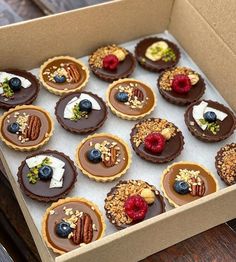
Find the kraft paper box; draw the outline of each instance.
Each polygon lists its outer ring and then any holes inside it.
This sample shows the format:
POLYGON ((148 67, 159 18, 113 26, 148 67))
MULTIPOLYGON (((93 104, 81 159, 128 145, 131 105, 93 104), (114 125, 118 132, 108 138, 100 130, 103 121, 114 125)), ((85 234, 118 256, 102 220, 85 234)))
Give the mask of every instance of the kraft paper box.
MULTIPOLYGON (((50 57, 66 54, 77 57, 82 57, 89 54, 98 47, 108 43, 124 43, 150 35, 161 33, 167 30, 190 56, 227 102, 235 111, 236 107, 236 79, 235 75, 236 61, 236 41, 235 28, 236 20, 235 16, 236 8, 234 0, 229 0, 227 6, 223 1, 195 0, 121 0, 51 16, 0 28, 0 68, 8 68, 12 67, 30 70, 39 66, 50 57)), ((39 251, 42 261, 64 261, 95 262, 137 261, 176 243, 208 229, 235 217, 236 211, 235 201, 236 197, 236 186, 226 187, 217 192, 199 200, 178 208, 170 210, 163 214, 118 232, 109 235, 102 239, 63 255, 59 256, 54 256, 45 245, 30 212, 29 208, 14 176, 1 150, 0 155, 10 181, 39 251)))

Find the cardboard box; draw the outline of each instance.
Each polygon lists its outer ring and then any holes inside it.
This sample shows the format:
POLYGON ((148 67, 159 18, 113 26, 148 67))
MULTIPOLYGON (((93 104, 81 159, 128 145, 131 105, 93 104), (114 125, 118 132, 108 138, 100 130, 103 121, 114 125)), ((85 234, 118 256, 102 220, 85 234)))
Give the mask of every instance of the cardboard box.
MULTIPOLYGON (((60 54, 67 54, 78 57, 87 55, 98 46, 111 42, 121 43, 144 36, 169 30, 200 67, 231 106, 236 110, 236 80, 234 73, 236 66, 236 45, 235 26, 236 20, 234 16, 236 7, 234 0, 222 1, 198 0, 121 0, 83 9, 21 23, 0 28, 0 55, 1 67, 15 67, 29 69, 37 67, 47 58, 60 54)), ((56 257, 56 261, 87 262, 136 261, 235 217, 236 211, 235 199, 236 195, 236 185, 227 188, 181 207, 174 209, 163 214, 106 237, 69 253, 56 257)), ((35 241, 43 261, 50 261, 54 260, 39 234, 30 214, 18 185, 12 175, 0 149, 0 157, 3 163, 12 186, 35 241)))

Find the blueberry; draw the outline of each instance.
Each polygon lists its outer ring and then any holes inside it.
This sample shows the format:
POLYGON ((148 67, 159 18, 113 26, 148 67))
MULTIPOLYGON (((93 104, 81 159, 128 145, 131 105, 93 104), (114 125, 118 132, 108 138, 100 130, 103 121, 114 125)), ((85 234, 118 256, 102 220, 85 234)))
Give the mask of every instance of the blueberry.
POLYGON ((62 83, 66 82, 66 77, 63 75, 59 76, 61 75, 57 75, 53 77, 55 78, 53 79, 57 82, 55 83, 62 83))
POLYGON ((56 233, 59 237, 66 238, 67 238, 70 233, 72 232, 72 228, 71 228, 69 223, 67 222, 62 221, 61 223, 60 221, 60 223, 56 225, 56 233))
POLYGON ((217 116, 216 116, 215 112, 209 111, 205 113, 204 114, 203 116, 205 120, 209 123, 215 122, 217 120, 217 116))
POLYGON ((178 193, 183 195, 189 193, 189 184, 187 182, 183 181, 176 181, 174 184, 174 190, 178 193))
POLYGON ((39 167, 39 171, 38 175, 40 179, 46 181, 52 178, 52 175, 53 171, 51 167, 46 165, 44 167, 43 165, 40 169, 39 167))
POLYGON ((20 127, 18 123, 10 123, 12 124, 8 125, 8 130, 9 132, 14 134, 18 132, 19 132, 20 127))
POLYGON ((128 94, 124 92, 118 92, 116 95, 116 99, 120 102, 127 102, 129 98, 128 94))
POLYGON ((92 103, 87 99, 83 99, 85 100, 81 100, 79 104, 80 111, 84 112, 88 112, 88 113, 92 111, 92 103))
POLYGON ((87 156, 89 160, 90 161, 94 163, 99 163, 101 160, 101 151, 100 151, 97 149, 91 149, 93 150, 88 151, 87 156))
POLYGON ((19 91, 21 88, 21 84, 22 84, 20 79, 16 77, 14 77, 9 80, 9 84, 10 88, 14 91, 19 91))

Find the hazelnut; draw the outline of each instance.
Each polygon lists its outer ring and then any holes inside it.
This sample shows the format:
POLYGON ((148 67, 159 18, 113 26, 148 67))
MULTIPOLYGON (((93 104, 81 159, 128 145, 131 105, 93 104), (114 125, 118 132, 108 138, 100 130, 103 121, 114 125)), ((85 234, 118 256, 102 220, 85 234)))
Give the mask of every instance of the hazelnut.
POLYGON ((199 80, 199 76, 196 74, 189 74, 188 76, 190 80, 192 85, 195 85, 199 80))
POLYGON ((167 140, 169 140, 171 138, 172 134, 169 128, 164 128, 166 129, 163 129, 161 133, 165 138, 167 140))
POLYGON ((121 49, 116 49, 118 50, 115 50, 112 54, 116 56, 117 57, 119 61, 123 61, 125 59, 126 55, 121 49))
POLYGON ((143 197, 147 204, 152 204, 155 200, 155 196, 154 192, 150 189, 148 188, 146 188, 142 190, 140 196, 143 197))

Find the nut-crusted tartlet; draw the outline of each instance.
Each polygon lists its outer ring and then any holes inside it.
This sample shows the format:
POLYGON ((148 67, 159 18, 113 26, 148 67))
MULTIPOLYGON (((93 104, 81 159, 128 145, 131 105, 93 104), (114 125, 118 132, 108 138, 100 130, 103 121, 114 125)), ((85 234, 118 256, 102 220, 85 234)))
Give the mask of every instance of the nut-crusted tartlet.
POLYGON ((53 133, 54 127, 53 121, 49 113, 40 107, 31 105, 26 106, 24 105, 22 106, 18 106, 4 113, 0 119, 0 139, 9 147, 15 150, 24 151, 30 151, 38 149, 44 145, 48 142, 53 133))
POLYGON ((176 67, 165 71, 159 76, 158 81, 158 88, 160 93, 168 102, 179 105, 187 105, 196 101, 200 99, 203 95, 205 91, 205 83, 203 79, 200 74, 189 68, 183 67, 176 67))
POLYGON ((68 56, 61 56, 55 57, 50 59, 43 64, 40 69, 39 77, 42 84, 48 91, 57 95, 63 95, 77 91, 81 91, 87 83, 89 78, 89 72, 86 66, 82 62, 75 58, 68 56))
POLYGON ((103 237, 106 227, 104 219, 100 211, 96 205, 90 201, 83 198, 76 197, 70 198, 62 199, 54 203, 47 209, 42 222, 42 234, 45 241, 48 247, 52 249, 56 253, 61 254, 65 253, 92 242, 103 237))
POLYGON ((98 48, 89 58, 89 64, 90 68, 94 74, 94 75, 103 80, 109 82, 130 76, 133 72, 135 68, 136 64, 134 56, 129 51, 122 47, 113 44, 98 48))
POLYGON ((156 105, 156 96, 151 87, 140 81, 133 79, 126 78, 121 80, 116 81, 110 84, 106 94, 108 105, 113 113, 119 117, 123 119, 131 120, 135 120, 140 119, 151 113, 154 109, 156 105))
POLYGON ((106 215, 110 222, 119 229, 122 229, 128 227, 141 221, 158 215, 165 212, 165 204, 163 198, 157 189, 153 186, 141 180, 129 180, 125 181, 121 181, 114 187, 111 190, 107 195, 105 202, 105 207, 106 215))
POLYGON ((133 148, 137 155, 146 160, 155 163, 163 163, 171 161, 179 155, 183 149, 184 142, 184 138, 181 131, 172 123, 165 119, 155 118, 150 118, 139 122, 134 127, 131 132, 130 136, 130 140, 133 148))
POLYGON ((213 174, 203 166, 196 163, 190 162, 177 162, 167 167, 163 172, 161 180, 161 188, 165 197, 168 199, 169 203, 175 207, 181 206, 188 203, 215 192, 218 190, 218 183, 213 174))
POLYGON ((150 37, 152 38, 147 38, 140 41, 135 48, 135 55, 138 62, 143 68, 149 70, 149 71, 158 72, 158 73, 162 71, 170 68, 176 65, 178 62, 180 58, 180 53, 179 49, 175 44, 170 41, 169 40, 157 37, 150 37))
POLYGON ((23 192, 27 195, 33 199, 40 201, 45 202, 55 201, 63 197, 68 194, 75 184, 77 175, 76 168, 73 161, 67 156, 61 152, 49 150, 45 150, 47 151, 38 152, 34 154, 27 157, 21 164, 18 170, 18 181, 23 192))
POLYGON ((76 152, 76 162, 79 168, 83 174, 94 180, 98 182, 109 182, 114 180, 120 177, 126 173, 129 168, 131 164, 131 153, 129 148, 125 141, 118 137, 111 134, 105 133, 100 133, 89 136, 83 140, 78 146, 76 152))
POLYGON ((217 172, 221 179, 228 185, 232 185, 236 183, 236 143, 232 143, 224 146, 219 150, 216 156, 215 161, 217 172))

